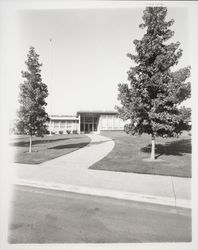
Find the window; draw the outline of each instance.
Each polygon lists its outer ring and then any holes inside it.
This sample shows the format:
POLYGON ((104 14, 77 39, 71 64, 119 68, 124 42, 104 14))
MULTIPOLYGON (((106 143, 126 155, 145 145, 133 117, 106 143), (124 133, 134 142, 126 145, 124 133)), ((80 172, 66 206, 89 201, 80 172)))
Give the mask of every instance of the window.
POLYGON ((59 121, 54 121, 54 128, 58 128, 59 126, 59 121))
POLYGON ((65 121, 61 121, 60 126, 60 128, 65 128, 66 122, 65 121))
POLYGON ((65 127, 70 128, 72 127, 72 121, 70 120, 67 121, 67 126, 65 127))
POLYGON ((89 123, 93 122, 93 117, 85 117, 85 123, 89 123))
POLYGON ((113 116, 112 115, 108 115, 107 118, 107 125, 108 129, 112 129, 113 125, 113 116))
POLYGON ((81 131, 84 131, 84 125, 85 124, 81 123, 80 128, 81 131))

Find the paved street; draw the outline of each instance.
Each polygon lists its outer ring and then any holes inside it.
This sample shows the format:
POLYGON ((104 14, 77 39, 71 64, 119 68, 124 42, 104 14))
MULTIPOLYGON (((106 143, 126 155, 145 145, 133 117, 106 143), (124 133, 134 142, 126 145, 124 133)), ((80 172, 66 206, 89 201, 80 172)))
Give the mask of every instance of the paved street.
POLYGON ((9 242, 12 243, 107 243, 130 242, 182 242, 191 241, 191 211, 187 209, 157 205, 100 197, 43 189, 21 186, 15 186, 13 198, 11 206, 12 212, 9 227, 9 242))

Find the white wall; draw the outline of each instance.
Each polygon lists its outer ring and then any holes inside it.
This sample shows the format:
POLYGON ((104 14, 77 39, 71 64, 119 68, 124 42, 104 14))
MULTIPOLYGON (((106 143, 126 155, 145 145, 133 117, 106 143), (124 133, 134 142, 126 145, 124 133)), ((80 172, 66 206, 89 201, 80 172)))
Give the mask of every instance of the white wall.
POLYGON ((124 128, 124 122, 116 115, 100 115, 99 122, 99 128, 100 132, 102 130, 123 130, 124 128))

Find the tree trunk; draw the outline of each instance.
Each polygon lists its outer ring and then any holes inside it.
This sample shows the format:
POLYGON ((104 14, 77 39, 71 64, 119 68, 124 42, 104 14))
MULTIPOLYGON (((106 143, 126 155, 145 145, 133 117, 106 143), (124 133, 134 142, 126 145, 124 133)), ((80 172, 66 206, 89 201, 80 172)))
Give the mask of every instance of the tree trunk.
POLYGON ((30 135, 30 138, 29 149, 30 154, 32 151, 32 135, 30 135))
POLYGON ((50 137, 52 134, 52 127, 51 116, 50 118, 50 126, 49 124, 50 128, 50 137))
POLYGON ((152 141, 151 154, 151 160, 155 160, 155 136, 156 135, 152 134, 152 141))

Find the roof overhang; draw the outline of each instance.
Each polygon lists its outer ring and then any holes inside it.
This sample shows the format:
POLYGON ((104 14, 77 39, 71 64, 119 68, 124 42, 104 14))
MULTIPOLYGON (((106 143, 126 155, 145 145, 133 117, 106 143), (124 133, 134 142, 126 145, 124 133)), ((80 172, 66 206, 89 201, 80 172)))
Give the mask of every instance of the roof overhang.
POLYGON ((51 115, 50 118, 52 120, 65 120, 63 121, 68 120, 77 120, 79 119, 75 116, 71 116, 57 115, 51 115))
POLYGON ((77 111, 77 115, 116 115, 119 113, 116 111, 107 111, 93 110, 94 111, 90 110, 80 110, 82 111, 77 111))

